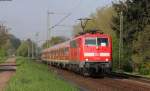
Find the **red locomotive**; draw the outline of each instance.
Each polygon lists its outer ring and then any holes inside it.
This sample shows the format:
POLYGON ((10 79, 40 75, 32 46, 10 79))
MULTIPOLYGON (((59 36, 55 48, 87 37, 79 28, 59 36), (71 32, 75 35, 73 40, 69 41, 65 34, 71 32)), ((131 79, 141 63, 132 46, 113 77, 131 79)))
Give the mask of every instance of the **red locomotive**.
POLYGON ((68 41, 54 46, 50 48, 48 48, 42 51, 41 59, 44 61, 47 61, 49 64, 63 68, 65 68, 79 72, 87 76, 94 74, 105 72, 111 72, 112 66, 112 40, 110 36, 105 34, 97 33, 97 32, 95 33, 86 33, 82 35, 80 35, 68 41))

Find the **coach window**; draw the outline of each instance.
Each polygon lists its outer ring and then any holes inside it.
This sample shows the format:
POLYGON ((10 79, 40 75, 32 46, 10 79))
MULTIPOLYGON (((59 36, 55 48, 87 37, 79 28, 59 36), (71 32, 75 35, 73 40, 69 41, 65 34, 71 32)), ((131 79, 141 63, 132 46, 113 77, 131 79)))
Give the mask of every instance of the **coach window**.
POLYGON ((60 50, 60 56, 62 56, 62 47, 60 50))
POLYGON ((62 47, 60 50, 60 56, 62 56, 62 47))
POLYGON ((67 48, 64 49, 64 54, 67 55, 68 55, 68 53, 69 49, 67 48))
POLYGON ((61 48, 61 56, 63 56, 63 48, 61 48))
POLYGON ((65 55, 65 48, 63 48, 63 55, 65 55))

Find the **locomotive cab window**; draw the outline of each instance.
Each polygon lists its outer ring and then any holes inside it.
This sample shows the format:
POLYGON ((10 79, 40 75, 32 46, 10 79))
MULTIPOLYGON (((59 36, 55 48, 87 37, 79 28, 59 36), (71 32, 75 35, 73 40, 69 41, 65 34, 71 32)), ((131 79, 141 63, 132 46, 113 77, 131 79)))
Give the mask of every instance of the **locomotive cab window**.
POLYGON ((94 46, 96 46, 96 38, 86 38, 85 41, 85 45, 94 46))
POLYGON ((108 46, 108 38, 97 38, 97 42, 98 46, 108 46))

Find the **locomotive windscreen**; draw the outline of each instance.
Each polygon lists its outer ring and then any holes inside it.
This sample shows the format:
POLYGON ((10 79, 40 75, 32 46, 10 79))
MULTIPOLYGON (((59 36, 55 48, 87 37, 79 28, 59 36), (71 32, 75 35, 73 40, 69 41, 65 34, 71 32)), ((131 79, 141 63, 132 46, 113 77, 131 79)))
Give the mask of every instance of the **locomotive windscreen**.
POLYGON ((108 46, 108 38, 98 38, 88 37, 90 38, 86 38, 85 41, 85 45, 94 46, 108 46))
POLYGON ((108 38, 97 38, 97 42, 98 46, 108 46, 108 38))
POLYGON ((85 45, 94 46, 96 46, 97 45, 96 40, 96 38, 86 38, 85 41, 85 45))

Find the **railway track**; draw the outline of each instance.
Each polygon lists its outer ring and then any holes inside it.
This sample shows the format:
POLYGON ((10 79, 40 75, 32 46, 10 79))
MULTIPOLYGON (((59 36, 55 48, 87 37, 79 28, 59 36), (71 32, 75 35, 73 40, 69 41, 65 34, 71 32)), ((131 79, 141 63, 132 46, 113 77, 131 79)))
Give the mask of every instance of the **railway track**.
POLYGON ((124 78, 133 80, 141 82, 150 84, 150 78, 148 78, 140 76, 132 75, 124 73, 113 72, 109 75, 106 76, 115 77, 119 77, 117 78, 121 77, 119 78, 124 78))
POLYGON ((12 59, 9 59, 5 62, 1 64, 0 65, 0 71, 16 71, 16 65, 15 58, 10 58, 12 59))
POLYGON ((129 77, 129 75, 121 74, 114 74, 114 73, 110 75, 106 75, 98 77, 84 77, 80 75, 70 71, 61 69, 55 67, 49 66, 51 70, 55 72, 59 77, 74 84, 82 91, 150 91, 150 84, 148 80, 148 82, 143 80, 139 80, 141 79, 145 79, 143 78, 139 78, 129 77))

